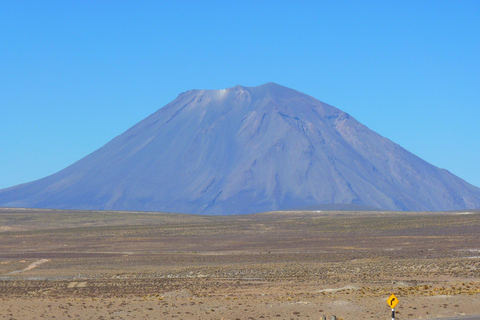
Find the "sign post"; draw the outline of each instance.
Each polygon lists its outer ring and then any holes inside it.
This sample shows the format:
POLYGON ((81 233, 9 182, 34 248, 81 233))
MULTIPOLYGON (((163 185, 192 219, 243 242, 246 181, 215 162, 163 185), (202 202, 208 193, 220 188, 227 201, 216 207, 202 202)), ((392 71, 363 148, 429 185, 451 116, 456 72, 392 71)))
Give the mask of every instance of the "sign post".
POLYGON ((391 307, 392 311, 392 320, 395 320, 395 307, 398 303, 399 302, 397 298, 393 293, 387 300, 387 304, 391 307))

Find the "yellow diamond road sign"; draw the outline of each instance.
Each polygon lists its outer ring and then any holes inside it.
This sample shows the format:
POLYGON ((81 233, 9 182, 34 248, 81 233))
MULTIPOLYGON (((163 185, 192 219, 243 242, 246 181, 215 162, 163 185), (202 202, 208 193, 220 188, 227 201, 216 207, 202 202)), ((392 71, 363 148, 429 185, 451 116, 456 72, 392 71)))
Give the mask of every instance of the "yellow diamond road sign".
POLYGON ((395 307, 398 303, 399 302, 397 298, 393 293, 387 300, 388 305, 393 309, 395 308, 395 307))

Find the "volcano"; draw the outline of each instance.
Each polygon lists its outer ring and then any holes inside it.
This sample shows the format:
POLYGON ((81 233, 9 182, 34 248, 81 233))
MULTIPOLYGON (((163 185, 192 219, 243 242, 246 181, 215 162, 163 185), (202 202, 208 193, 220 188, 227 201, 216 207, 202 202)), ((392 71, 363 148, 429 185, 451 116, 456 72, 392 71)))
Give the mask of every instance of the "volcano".
POLYGON ((300 92, 272 83, 255 87, 238 86, 221 90, 192 90, 181 94, 173 101, 89 155, 68 167, 52 175, 36 181, 0 190, 0 206, 10 207, 111 210, 156 211, 203 214, 240 214, 335 204, 373 207, 385 210, 418 211, 438 211, 480 208, 480 190, 445 170, 435 167, 366 127, 345 112, 300 92))

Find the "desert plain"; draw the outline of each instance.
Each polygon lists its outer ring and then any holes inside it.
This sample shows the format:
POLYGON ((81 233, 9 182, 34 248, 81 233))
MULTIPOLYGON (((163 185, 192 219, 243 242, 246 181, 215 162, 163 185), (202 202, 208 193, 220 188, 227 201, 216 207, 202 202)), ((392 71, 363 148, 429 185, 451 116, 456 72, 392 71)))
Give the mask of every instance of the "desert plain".
POLYGON ((281 319, 330 319, 334 315, 339 319, 391 319, 391 310, 385 301, 393 292, 400 302, 395 308, 397 319, 437 319, 480 314, 480 211, 450 212, 366 212, 288 211, 232 216, 206 216, 168 213, 93 211, 77 211, 1 208, 0 216, 0 319, 281 319))

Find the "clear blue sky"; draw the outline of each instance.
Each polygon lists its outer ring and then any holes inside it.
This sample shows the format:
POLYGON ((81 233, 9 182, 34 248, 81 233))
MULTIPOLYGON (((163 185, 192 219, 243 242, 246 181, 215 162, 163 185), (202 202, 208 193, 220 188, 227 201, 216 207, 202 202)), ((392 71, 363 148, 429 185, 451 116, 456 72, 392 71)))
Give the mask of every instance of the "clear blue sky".
POLYGON ((191 89, 221 89, 237 85, 254 86, 271 81, 306 93, 347 112, 367 126, 436 166, 447 169, 472 184, 480 187, 480 1, 204 1, 5 1, 0 1, 0 189, 38 179, 58 171, 93 151, 172 100, 181 92, 191 89))

